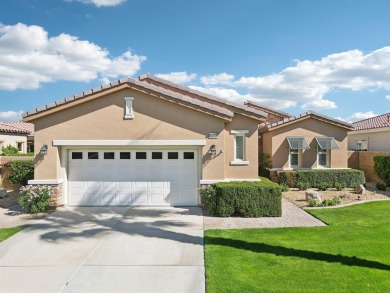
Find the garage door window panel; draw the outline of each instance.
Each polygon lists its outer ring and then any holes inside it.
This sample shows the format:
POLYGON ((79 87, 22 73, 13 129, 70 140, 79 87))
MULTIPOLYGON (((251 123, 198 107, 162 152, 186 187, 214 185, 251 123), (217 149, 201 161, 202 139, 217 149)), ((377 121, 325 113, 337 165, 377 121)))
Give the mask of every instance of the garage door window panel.
POLYGON ((183 157, 185 159, 194 159, 194 152, 184 152, 183 157))
POLYGON ((88 152, 88 159, 91 160, 99 159, 99 153, 97 152, 88 152))
POLYGON ((120 152, 120 159, 122 160, 126 160, 131 159, 131 153, 129 152, 120 152))
POLYGON ((152 159, 155 160, 163 159, 163 153, 161 152, 152 152, 152 159))
POLYGON ((145 152, 136 152, 136 159, 147 159, 147 153, 145 152))
POLYGON ((107 160, 111 160, 115 159, 115 153, 113 152, 104 152, 104 159, 107 160))
POLYGON ((76 160, 83 159, 83 153, 81 152, 72 152, 72 160, 76 160))
POLYGON ((178 152, 168 152, 168 159, 178 159, 179 157, 178 152))

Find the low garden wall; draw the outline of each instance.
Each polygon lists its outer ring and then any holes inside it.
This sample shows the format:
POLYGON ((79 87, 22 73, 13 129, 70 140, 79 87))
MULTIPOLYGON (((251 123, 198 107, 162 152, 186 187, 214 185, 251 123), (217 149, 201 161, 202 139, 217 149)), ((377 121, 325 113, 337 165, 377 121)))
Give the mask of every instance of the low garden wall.
POLYGON ((7 163, 11 161, 24 160, 34 160, 34 156, 0 156, 0 183, 4 188, 9 189, 15 190, 20 188, 22 186, 19 184, 14 184, 10 183, 7 179, 8 174, 11 172, 11 169, 5 165, 7 163))
POLYGON ((390 156, 390 152, 380 152, 360 151, 348 151, 348 167, 363 170, 365 174, 366 182, 370 182, 374 183, 381 182, 381 181, 374 171, 374 162, 373 157, 376 156, 390 156))

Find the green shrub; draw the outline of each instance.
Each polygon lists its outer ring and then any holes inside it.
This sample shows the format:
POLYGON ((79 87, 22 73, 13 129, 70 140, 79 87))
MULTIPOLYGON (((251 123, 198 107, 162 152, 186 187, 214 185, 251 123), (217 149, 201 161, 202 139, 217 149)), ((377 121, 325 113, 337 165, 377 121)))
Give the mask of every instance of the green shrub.
POLYGON ((329 170, 296 170, 297 183, 302 182, 309 182, 312 187, 318 187, 318 184, 325 182, 329 183, 330 187, 334 187, 338 183, 344 183, 348 187, 352 187, 360 184, 364 184, 365 182, 364 172, 360 170, 350 169, 333 169, 329 170))
POLYGON ((2 155, 5 156, 18 156, 19 154, 19 149, 10 145, 6 146, 8 147, 2 147, 2 155))
POLYGON ((390 156, 374 156, 373 161, 374 159, 374 172, 377 174, 379 178, 385 182, 387 186, 390 186, 390 156))
POLYGON ((259 168, 258 173, 259 171, 259 176, 270 178, 270 173, 269 169, 273 168, 272 167, 271 156, 268 154, 264 153, 260 153, 259 156, 259 168))
POLYGON ((279 184, 286 184, 288 187, 293 188, 297 186, 297 173, 294 171, 278 171, 277 174, 277 179, 279 184))
POLYGON ((339 198, 335 197, 332 198, 334 199, 327 200, 323 200, 322 205, 322 206, 326 207, 327 206, 335 206, 341 203, 341 200, 339 198))
POLYGON ((318 190, 322 191, 326 191, 327 190, 331 187, 329 183, 325 182, 322 182, 318 184, 317 185, 318 190))
POLYGON ((22 207, 25 212, 30 213, 35 213, 44 212, 48 210, 49 206, 49 201, 51 193, 52 188, 50 186, 28 185, 21 188, 20 191, 19 203, 22 207))
POLYGON ((337 191, 341 191, 346 188, 346 184, 343 182, 337 182, 334 184, 334 188, 335 187, 337 191))
POLYGON ((33 179, 34 167, 34 162, 31 160, 19 160, 15 161, 11 161, 7 164, 11 169, 12 172, 8 175, 7 179, 13 184, 17 184, 26 185, 28 181, 28 180, 33 179))
POLYGON ((376 185, 375 185, 377 189, 378 190, 382 191, 386 191, 386 185, 382 183, 378 183, 380 182, 376 183, 376 185))
POLYGON ((307 182, 301 182, 297 183, 297 188, 299 188, 301 190, 306 190, 310 188, 311 186, 311 184, 307 182))
POLYGON ((310 199, 312 200, 309 200, 308 205, 310 207, 315 207, 319 206, 318 202, 314 199, 310 199))
POLYGON ((262 217, 266 216, 271 217, 276 217, 281 216, 281 189, 279 185, 270 181, 263 180, 260 182, 239 182, 219 183, 213 184, 210 188, 214 189, 214 191, 208 190, 200 191, 203 206, 210 215, 222 217, 236 216, 247 217, 262 217))
POLYGON ((283 184, 280 184, 281 190, 282 192, 289 191, 289 187, 285 184, 281 183, 283 184))
POLYGON ((209 214, 213 215, 215 210, 216 205, 215 188, 212 186, 206 186, 208 187, 203 187, 199 188, 199 193, 201 200, 202 205, 205 211, 209 214))

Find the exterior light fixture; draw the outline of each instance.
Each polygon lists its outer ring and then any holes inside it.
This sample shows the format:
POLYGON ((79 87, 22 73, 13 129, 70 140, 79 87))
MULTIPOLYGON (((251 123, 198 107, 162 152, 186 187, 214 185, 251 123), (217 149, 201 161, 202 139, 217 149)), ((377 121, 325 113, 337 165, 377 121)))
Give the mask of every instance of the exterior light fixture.
POLYGON ((39 152, 39 154, 44 156, 45 154, 46 156, 48 149, 48 147, 45 143, 41 148, 39 152))
POLYGON ((209 150, 209 154, 210 152, 214 157, 216 155, 217 149, 216 151, 216 147, 213 143, 213 146, 212 144, 209 150))

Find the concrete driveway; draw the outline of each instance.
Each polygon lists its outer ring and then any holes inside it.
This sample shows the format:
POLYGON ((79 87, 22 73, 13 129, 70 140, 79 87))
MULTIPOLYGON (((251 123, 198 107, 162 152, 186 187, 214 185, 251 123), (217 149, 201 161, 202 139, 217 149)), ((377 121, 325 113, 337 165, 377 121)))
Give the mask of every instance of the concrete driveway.
POLYGON ((84 207, 80 208, 61 208, 47 217, 38 221, 34 224, 0 244, 0 292, 160 292, 205 292, 203 240, 203 217, 200 208, 131 208, 111 207, 103 208, 84 207))

